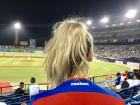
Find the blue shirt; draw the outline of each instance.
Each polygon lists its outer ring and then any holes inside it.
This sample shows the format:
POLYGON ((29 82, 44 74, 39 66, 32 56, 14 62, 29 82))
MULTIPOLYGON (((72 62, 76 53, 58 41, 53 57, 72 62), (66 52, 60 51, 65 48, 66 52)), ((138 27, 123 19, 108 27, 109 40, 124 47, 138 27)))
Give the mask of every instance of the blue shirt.
POLYGON ((84 79, 79 79, 81 80, 76 79, 74 80, 69 80, 65 82, 59 86, 52 90, 46 91, 43 92, 35 96, 31 101, 30 105, 125 105, 124 101, 123 101, 119 95, 115 93, 104 89, 100 87, 88 80, 84 79))

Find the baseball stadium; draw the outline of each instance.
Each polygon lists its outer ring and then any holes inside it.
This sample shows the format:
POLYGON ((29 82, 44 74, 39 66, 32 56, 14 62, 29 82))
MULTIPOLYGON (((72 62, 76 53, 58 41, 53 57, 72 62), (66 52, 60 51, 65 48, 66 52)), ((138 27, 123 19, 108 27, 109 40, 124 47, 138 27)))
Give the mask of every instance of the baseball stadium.
MULTIPOLYGON (((60 101, 62 95, 62 100, 66 101, 70 96, 67 96, 67 93, 74 94, 73 96, 77 98, 80 93, 96 93, 94 97, 95 97, 97 93, 97 97, 91 101, 89 105, 114 105, 108 102, 104 103, 107 100, 114 100, 110 102, 116 102, 116 105, 140 105, 140 18, 139 9, 133 8, 127 11, 123 15, 123 19, 120 19, 118 15, 112 16, 105 16, 100 19, 89 16, 79 16, 73 19, 76 19, 87 27, 87 31, 90 33, 93 38, 93 49, 92 54, 93 52, 92 61, 88 60, 88 56, 87 55, 88 66, 88 70, 86 80, 91 82, 78 82, 78 83, 74 81, 78 81, 85 81, 85 74, 83 80, 79 80, 83 78, 83 76, 77 80, 70 79, 71 75, 67 79, 64 73, 63 81, 58 84, 52 88, 53 85, 48 78, 51 78, 50 75, 54 78, 53 82, 59 81, 57 73, 60 74, 61 72, 54 71, 50 72, 46 71, 46 67, 45 62, 50 60, 46 60, 51 58, 46 54, 49 52, 46 48, 52 40, 51 41, 52 36, 55 37, 55 35, 49 36, 38 36, 32 37, 32 33, 37 31, 47 29, 48 34, 55 34, 55 29, 52 28, 56 21, 52 22, 52 24, 25 24, 18 21, 13 24, 12 23, 13 35, 9 42, 4 39, 5 35, 0 37, 0 105, 60 105, 58 102, 63 103, 62 105, 75 105, 73 104, 66 104, 61 101, 60 101), (102 89, 105 95, 102 100, 99 100, 103 103, 97 103, 96 101, 99 93, 102 89), (93 84, 99 86, 94 88, 98 90, 91 91, 89 88, 84 88, 88 85, 93 84), (31 34, 31 36, 26 38, 22 38, 26 33, 31 34), (70 80, 71 82, 71 86, 67 87, 70 80), (27 30, 32 32, 22 32, 27 30), (51 98, 55 102, 50 102, 51 98), (47 100, 48 104, 43 101, 47 100), (113 98, 104 98, 104 97, 111 97, 113 98), (92 101, 95 101, 95 103, 93 104, 92 101), (59 89, 62 92, 58 92, 59 89), (72 85, 75 87, 73 89, 72 85), (56 77, 53 76, 56 75, 56 77)), ((58 23, 57 30, 64 23, 59 21, 63 19, 58 19, 58 23)), ((0 24, 0 28, 3 29, 2 27, 8 27, 9 24, 0 24)), ((86 105, 88 104, 78 103, 77 105, 86 105)), ((68 102, 73 103, 74 98, 68 102)), ((0 30, 0 35, 4 32, 0 30)), ((72 24, 75 24, 75 21, 72 21, 72 24)), ((80 59, 76 59, 75 62, 76 62, 80 59)), ((63 42, 61 39, 59 42, 63 42)))

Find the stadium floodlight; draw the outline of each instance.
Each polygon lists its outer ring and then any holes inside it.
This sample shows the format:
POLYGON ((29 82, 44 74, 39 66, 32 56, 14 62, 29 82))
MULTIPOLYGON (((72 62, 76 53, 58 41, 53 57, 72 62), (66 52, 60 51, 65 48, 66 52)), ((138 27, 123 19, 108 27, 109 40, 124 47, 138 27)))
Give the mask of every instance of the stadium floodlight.
POLYGON ((106 25, 104 26, 107 28, 110 26, 106 25))
POLYGON ((119 24, 121 25, 121 26, 125 24, 123 22, 119 24))
POLYGON ((15 31, 15 45, 18 45, 19 43, 19 37, 21 26, 22 25, 18 22, 17 21, 14 25, 15 31))
POLYGON ((92 29, 95 29, 97 27, 93 26, 92 25, 92 29))
POLYGON ((17 21, 14 25, 15 29, 20 29, 21 28, 21 24, 18 22, 17 21))
POLYGON ((128 24, 131 24, 133 22, 129 21, 128 24))
POLYGON ((125 15, 126 18, 135 18, 136 14, 137 14, 137 10, 135 9, 130 9, 125 15))
POLYGON ((139 23, 140 21, 140 20, 137 20, 135 21, 139 23))
POLYGON ((117 25, 115 24, 111 25, 114 27, 117 25))
POLYGON ((86 23, 88 25, 92 25, 92 20, 87 20, 86 23))
POLYGON ((109 22, 109 18, 107 17, 105 17, 101 19, 100 22, 103 23, 108 23, 109 22))

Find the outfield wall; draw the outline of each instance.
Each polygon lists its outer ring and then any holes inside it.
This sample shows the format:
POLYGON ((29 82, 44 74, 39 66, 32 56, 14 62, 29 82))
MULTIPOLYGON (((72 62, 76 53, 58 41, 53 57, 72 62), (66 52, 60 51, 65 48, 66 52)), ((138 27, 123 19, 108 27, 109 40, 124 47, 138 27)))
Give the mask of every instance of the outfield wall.
POLYGON ((23 46, 18 46, 4 45, 0 45, 0 52, 31 52, 38 51, 42 51, 45 49, 42 47, 37 47, 23 46))
POLYGON ((129 66, 127 67, 137 68, 135 69, 140 69, 140 58, 135 57, 125 58, 116 59, 116 58, 103 57, 99 57, 99 59, 97 56, 98 59, 102 61, 114 63, 121 65, 124 65, 122 64, 129 66))

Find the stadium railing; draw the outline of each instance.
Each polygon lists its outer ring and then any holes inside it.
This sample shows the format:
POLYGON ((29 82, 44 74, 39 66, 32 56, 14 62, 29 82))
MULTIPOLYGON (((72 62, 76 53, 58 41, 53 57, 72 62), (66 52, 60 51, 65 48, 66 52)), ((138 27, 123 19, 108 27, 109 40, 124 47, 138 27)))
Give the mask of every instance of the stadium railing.
MULTIPOLYGON (((103 83, 105 85, 107 85, 105 84, 111 82, 111 79, 112 81, 114 77, 112 77, 116 74, 112 74, 110 75, 100 75, 92 77, 89 77, 91 81, 97 83, 98 84, 103 83)), ((0 87, 0 94, 4 94, 2 93, 6 94, 5 93, 7 94, 11 92, 14 92, 14 88, 15 89, 19 87, 19 85, 13 85, 11 86, 6 86, 0 87), (11 91, 4 92, 5 89, 9 90, 8 89, 11 91)), ((44 90, 48 90, 49 88, 49 83, 39 83, 41 84, 37 84, 41 87, 41 86, 46 88, 42 89, 44 90)), ((25 85, 24 89, 27 90, 27 89, 30 84, 25 84, 25 85)))
POLYGON ((98 82, 104 82, 105 79, 105 81, 108 80, 112 80, 114 78, 115 74, 112 74, 108 75, 100 75, 92 77, 89 77, 92 82, 96 82, 96 78, 98 82), (102 79, 97 79, 97 78, 101 78, 102 79))
MULTIPOLYGON (((19 87, 19 85, 14 85, 12 86, 6 86, 0 87, 0 94, 6 94, 13 93, 15 89, 19 87), (6 91, 4 90, 7 89, 6 91)), ((49 88, 49 83, 39 83, 41 84, 37 84, 41 87, 42 86, 46 88, 40 90, 48 90, 49 88)), ((24 89, 27 90, 28 86, 32 84, 25 84, 25 85, 24 89)))

